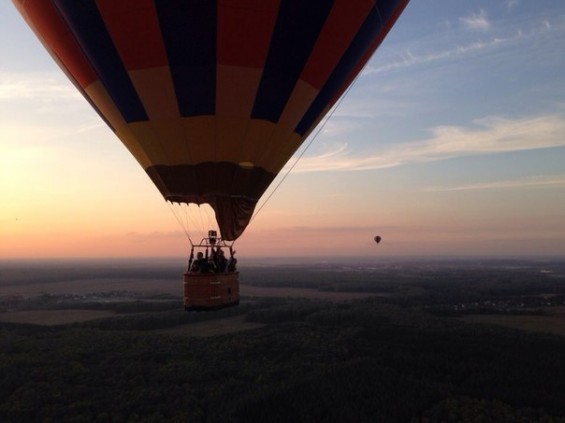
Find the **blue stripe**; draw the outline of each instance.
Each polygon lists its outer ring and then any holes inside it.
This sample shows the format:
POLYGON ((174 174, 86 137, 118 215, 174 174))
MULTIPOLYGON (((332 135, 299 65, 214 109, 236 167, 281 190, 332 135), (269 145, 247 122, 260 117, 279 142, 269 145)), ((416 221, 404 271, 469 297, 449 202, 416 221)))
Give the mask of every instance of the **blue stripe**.
POLYGON ((155 4, 172 77, 176 92, 179 109, 182 116, 210 115, 215 113, 216 81, 216 54, 217 10, 216 1, 204 0, 155 0, 155 4))
POLYGON ((304 0, 282 0, 280 7, 271 42, 251 117, 257 119, 263 119, 273 122, 277 122, 295 86, 328 15, 333 5, 333 0, 322 0, 318 1, 304 0))
POLYGON ((388 21, 398 5, 398 4, 402 2, 401 0, 383 1, 382 0, 377 2, 376 8, 379 10, 380 14, 383 24, 388 21))
POLYGON ((126 122, 146 121, 148 118, 144 108, 132 84, 127 71, 121 61, 94 1, 90 0, 55 0, 56 5, 70 28, 98 76, 100 81, 107 91, 126 122))
MULTIPOLYGON (((383 27, 383 21, 379 15, 379 11, 376 6, 370 12, 351 44, 326 82, 320 91, 318 95, 294 131, 303 136, 311 127, 344 83, 354 68, 359 62, 383 27)), ((397 1, 389 1, 388 4, 397 3, 397 1)), ((381 0, 378 4, 387 3, 381 0)))

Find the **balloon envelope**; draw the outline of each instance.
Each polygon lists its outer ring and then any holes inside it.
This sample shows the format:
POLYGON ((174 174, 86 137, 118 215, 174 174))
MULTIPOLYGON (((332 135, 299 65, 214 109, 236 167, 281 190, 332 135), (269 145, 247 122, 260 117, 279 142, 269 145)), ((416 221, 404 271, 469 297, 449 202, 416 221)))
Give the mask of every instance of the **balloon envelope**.
POLYGON ((381 236, 375 236, 374 239, 377 244, 379 244, 380 243, 382 239, 381 236))
POLYGON ((279 171, 347 88, 379 45, 409 0, 221 0, 12 0, 16 6, 62 69, 142 166, 166 200, 173 202, 208 203, 214 208, 222 237, 227 240, 237 239, 248 224, 257 202, 279 171))

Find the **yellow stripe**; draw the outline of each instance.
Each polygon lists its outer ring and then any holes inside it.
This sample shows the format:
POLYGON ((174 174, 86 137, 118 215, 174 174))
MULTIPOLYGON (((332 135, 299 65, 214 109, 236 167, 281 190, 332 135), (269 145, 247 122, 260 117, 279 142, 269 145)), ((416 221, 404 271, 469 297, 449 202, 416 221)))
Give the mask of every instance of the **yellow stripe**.
POLYGON ((304 141, 306 137, 302 137, 298 134, 294 133, 287 141, 287 142, 283 147, 278 153, 274 162, 272 170, 273 172, 277 173, 284 167, 287 162, 298 149, 304 141))
POLYGON ((239 157, 241 158, 241 162, 249 162, 255 165, 258 165, 258 160, 263 156, 265 151, 269 148, 269 144, 275 129, 275 124, 262 120, 250 120, 246 136, 244 141, 240 148, 240 152, 239 157))
POLYGON ((159 67, 140 70, 129 71, 129 75, 146 112, 150 120, 172 119, 180 116, 177 104, 176 96, 172 79, 168 67, 159 67))
POLYGON ((216 120, 217 138, 219 147, 216 153, 216 159, 219 161, 223 161, 239 163, 246 160, 245 156, 241 154, 241 147, 245 142, 250 120, 246 118, 228 117, 218 116, 216 120))
POLYGON ((216 122, 214 116, 200 116, 192 117, 182 118, 181 122, 184 129, 184 135, 191 160, 191 164, 196 164, 210 161, 214 161, 216 148, 215 141, 216 132, 215 127, 216 122))
POLYGON ((84 90, 88 96, 108 121, 115 129, 117 136, 145 170, 152 163, 124 120, 105 89, 99 81, 96 81, 84 90))
POLYGON ((301 80, 299 80, 295 86, 291 95, 280 117, 279 122, 291 127, 295 128, 298 124, 316 97, 319 91, 310 85, 301 80))
POLYGON ((146 122, 136 122, 129 124, 131 132, 134 133, 153 165, 162 164, 169 165, 184 164, 190 162, 189 152, 184 133, 184 129, 181 120, 177 118, 169 120, 157 120, 146 122))
POLYGON ((329 118, 328 114, 331 109, 331 107, 330 106, 326 106, 319 115, 318 117, 312 124, 308 130, 304 135, 304 139, 305 139, 317 128, 320 123, 325 117, 329 118))
MULTIPOLYGON (((313 90, 304 83, 295 89, 292 101, 295 106, 288 104, 283 115, 286 121, 276 124, 266 121, 249 119, 248 115, 243 116, 242 109, 233 108, 227 100, 222 103, 222 113, 216 116, 203 116, 179 118, 176 103, 172 105, 173 93, 164 91, 150 100, 146 99, 152 96, 151 89, 146 89, 150 76, 165 73, 162 69, 155 69, 151 72, 139 72, 134 75, 136 87, 152 120, 145 122, 126 123, 103 87, 98 81, 87 88, 86 92, 114 128, 117 135, 143 168, 158 165, 191 165, 207 162, 224 161, 238 164, 249 163, 274 173, 279 171, 302 142, 303 138, 293 132, 295 122, 299 117, 299 109, 313 96, 313 90)), ((253 106, 246 103, 249 110, 253 106)))
POLYGON ((217 67, 216 106, 216 115, 222 117, 234 117, 249 118, 254 104, 257 89, 261 75, 261 70, 232 66, 220 65, 217 67))
POLYGON ((298 134, 294 133, 289 127, 278 127, 276 132, 272 139, 272 149, 268 149, 267 154, 258 162, 267 170, 273 173, 278 173, 302 142, 303 138, 298 134))

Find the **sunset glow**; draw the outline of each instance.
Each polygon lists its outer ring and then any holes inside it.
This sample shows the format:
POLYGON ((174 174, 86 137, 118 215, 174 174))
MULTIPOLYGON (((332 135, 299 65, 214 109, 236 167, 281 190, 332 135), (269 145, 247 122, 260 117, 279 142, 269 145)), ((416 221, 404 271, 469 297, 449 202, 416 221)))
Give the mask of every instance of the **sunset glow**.
MULTIPOLYGON (((537 2, 515 1, 462 3, 445 0, 411 2, 349 93, 314 136, 313 143, 263 208, 263 203, 295 160, 279 175, 256 209, 260 211, 235 246, 240 257, 351 256, 355 257, 561 255, 565 254, 565 69, 565 4, 548 0, 537 2), (378 233, 384 240, 377 246, 372 239, 378 233)), ((64 76, 9 1, 0 3, 0 244, 0 258, 101 257, 184 257, 190 247, 185 228, 140 166, 64 76)), ((195 218, 188 229, 198 237, 207 230, 208 218, 195 218)))

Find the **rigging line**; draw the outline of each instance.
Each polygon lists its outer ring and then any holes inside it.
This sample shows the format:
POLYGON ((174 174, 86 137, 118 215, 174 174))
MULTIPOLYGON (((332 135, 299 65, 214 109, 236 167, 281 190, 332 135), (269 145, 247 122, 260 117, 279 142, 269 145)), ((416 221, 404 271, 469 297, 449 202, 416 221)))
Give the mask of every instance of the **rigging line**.
POLYGON ((210 205, 210 208, 206 214, 207 220, 208 220, 207 225, 207 230, 211 229, 219 231, 220 230, 216 227, 215 216, 215 210, 212 209, 210 205))
POLYGON ((186 225, 185 227, 188 232, 192 226, 191 223, 189 212, 189 204, 186 204, 186 206, 181 206, 180 209, 182 210, 183 214, 184 221, 186 225))
POLYGON ((186 205, 186 215, 189 222, 189 227, 193 235, 199 237, 199 243, 203 237, 204 238, 205 227, 202 216, 203 213, 201 204, 196 204, 192 203, 186 205))
POLYGON ((186 203, 185 207, 183 207, 187 230, 193 234, 195 237, 199 227, 195 216, 195 214, 193 204, 189 203, 186 203))
POLYGON ((294 162, 280 180, 273 190, 268 196, 259 208, 254 214, 250 220, 250 224, 251 223, 275 193, 306 152, 323 129, 340 105, 357 81, 359 76, 363 72, 359 72, 352 83, 334 106, 329 115, 327 115, 322 124, 318 128, 316 132, 309 141, 306 145, 302 152, 298 155, 294 162))
POLYGON ((190 226, 186 210, 188 209, 188 205, 187 203, 185 207, 179 204, 178 210, 179 216, 183 221, 184 226, 186 233, 187 231, 190 235, 190 230, 191 226, 190 226))
POLYGON ((206 211, 202 208, 205 207, 201 204, 198 204, 198 215, 200 222, 200 234, 202 238, 204 238, 206 233, 207 221, 205 224, 206 215, 206 211))
POLYGON ((166 202, 167 204, 172 213, 175 217, 177 221, 183 230, 191 245, 192 247, 193 243, 189 234, 186 228, 183 224, 183 223, 175 211, 171 204, 173 204, 171 202, 167 201, 166 202))

